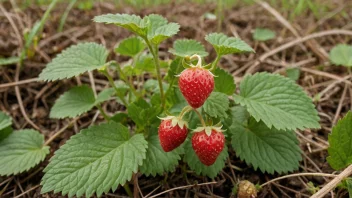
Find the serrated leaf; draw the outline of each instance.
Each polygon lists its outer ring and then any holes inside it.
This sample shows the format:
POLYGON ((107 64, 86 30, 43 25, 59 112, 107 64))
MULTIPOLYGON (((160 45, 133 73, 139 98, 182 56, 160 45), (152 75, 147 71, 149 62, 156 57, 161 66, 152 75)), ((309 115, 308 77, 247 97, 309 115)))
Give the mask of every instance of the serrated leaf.
POLYGON ((270 129, 262 122, 257 122, 251 118, 246 128, 238 127, 232 127, 229 131, 232 135, 232 145, 237 155, 248 164, 252 164, 255 171, 258 167, 262 172, 266 172, 273 174, 274 172, 283 173, 289 172, 295 170, 299 167, 299 162, 301 159, 301 151, 299 147, 299 143, 293 131, 288 131, 278 130, 274 128, 270 129))
POLYGON ((79 86, 71 88, 70 90, 66 92, 57 99, 55 103, 50 112, 50 117, 53 118, 63 118, 68 117, 73 118, 86 112, 93 108, 95 105, 95 99, 93 91, 89 86, 85 85, 81 86, 79 86))
POLYGON ((44 139, 43 135, 38 132, 34 130, 27 129, 13 132, 5 139, 0 142, 0 175, 5 176, 21 173, 28 170, 36 165, 40 162, 44 160, 46 155, 49 153, 49 147, 44 145, 44 139))
POLYGON ((232 95, 234 92, 236 88, 236 87, 233 76, 223 69, 217 68, 214 72, 215 78, 214 76, 215 86, 215 91, 223 93, 228 95, 232 95))
POLYGON ((227 116, 226 112, 229 108, 229 100, 227 95, 223 93, 217 92, 212 92, 211 94, 206 101, 203 106, 204 111, 209 115, 212 117, 219 118, 226 118, 227 116))
POLYGON ((166 39, 178 33, 180 27, 179 24, 175 23, 171 23, 164 25, 155 29, 151 34, 148 34, 148 38, 153 44, 157 45, 164 41, 166 39))
POLYGON ((0 130, 1 130, 9 126, 11 126, 12 122, 12 118, 6 114, 0 111, 0 130))
POLYGON ((146 126, 150 125, 152 122, 158 119, 157 117, 160 112, 160 106, 157 107, 153 106, 152 106, 143 99, 140 99, 136 101, 127 106, 128 114, 132 120, 136 123, 136 125, 142 129, 146 126))
POLYGON ((327 160, 330 166, 336 170, 339 170, 344 168, 352 164, 352 110, 345 115, 345 117, 338 121, 338 123, 333 127, 332 132, 329 136, 328 138, 329 144, 330 145, 328 149, 329 156, 327 160))
POLYGON ((218 55, 223 55, 235 53, 254 52, 254 50, 246 43, 240 39, 239 38, 229 37, 221 33, 211 33, 205 37, 205 40, 212 44, 214 48, 218 55))
POLYGON ((173 45, 173 49, 170 49, 169 52, 176 56, 184 57, 187 56, 191 56, 195 54, 200 55, 198 56, 204 57, 208 55, 208 54, 205 50, 204 46, 199 42, 195 40, 189 39, 182 39, 180 40, 176 40, 173 45))
POLYGON ((117 47, 115 48, 115 52, 120 54, 132 57, 136 56, 138 54, 143 51, 146 47, 146 46, 139 37, 131 37, 121 41, 117 47))
POLYGON ((242 128, 246 126, 248 121, 248 119, 250 116, 245 107, 239 106, 234 106, 230 108, 228 112, 229 116, 221 123, 228 129, 226 132, 235 128, 241 127, 242 128))
POLYGON ((178 161, 181 159, 180 154, 183 154, 183 150, 182 146, 181 146, 174 150, 170 152, 164 152, 160 144, 159 138, 157 134, 154 134, 147 139, 148 145, 148 147, 145 160, 144 159, 143 164, 140 168, 141 173, 145 174, 146 176, 153 175, 151 176, 156 176, 157 174, 161 175, 166 172, 174 171, 176 166, 178 165, 178 161))
POLYGON ((19 62, 20 61, 20 57, 10 57, 6 58, 0 58, 0 66, 9 65, 11 65, 19 62))
POLYGON ((215 178, 218 174, 225 166, 225 162, 228 157, 228 149, 225 143, 225 146, 223 150, 218 157, 216 161, 213 165, 209 166, 207 166, 201 163, 198 157, 194 151, 192 147, 192 144, 190 138, 187 138, 186 142, 184 143, 185 151, 184 159, 187 163, 191 170, 195 171, 197 173, 196 174, 210 177, 211 178, 215 178))
POLYGON ((140 56, 137 61, 136 59, 135 68, 141 71, 141 72, 143 71, 153 73, 155 73, 155 64, 152 56, 140 56))
POLYGON ((4 139, 8 137, 12 132, 13 130, 11 126, 9 126, 5 128, 0 130, 0 142, 4 139))
POLYGON ((331 62, 336 65, 340 65, 348 67, 352 67, 352 46, 344 44, 340 44, 336 46, 330 51, 330 55, 329 57, 331 62))
POLYGON ((299 68, 288 68, 287 70, 286 68, 286 73, 287 77, 294 81, 297 81, 298 80, 300 76, 300 72, 299 68))
POLYGON ((273 126, 278 129, 288 129, 292 130, 310 128, 320 128, 318 114, 311 99, 305 93, 300 86, 299 86, 291 80, 282 76, 275 74, 264 73, 258 73, 246 76, 242 81, 240 85, 240 95, 234 95, 234 99, 236 103, 246 107, 249 113, 258 121, 262 120, 270 129, 273 126))
POLYGON ((256 28, 253 34, 253 39, 259 41, 265 41, 270 40, 274 38, 275 38, 276 35, 275 32, 269 29, 263 28, 256 28))
POLYGON ((68 78, 79 75, 85 72, 94 70, 99 68, 103 66, 106 62, 107 56, 108 56, 108 52, 104 46, 94 43, 79 43, 81 44, 71 46, 65 50, 50 62, 42 72, 39 76, 39 79, 42 80, 50 81, 68 78))
POLYGON ((147 34, 147 21, 142 19, 139 16, 126 14, 104 14, 106 15, 95 16, 93 20, 94 21, 99 23, 114 24, 118 26, 120 26, 129 30, 135 33, 140 36, 145 37, 147 34))
POLYGON ((55 154, 51 159, 49 165, 44 169, 45 174, 42 180, 42 193, 53 191, 56 193, 60 192, 64 195, 68 194, 69 198, 75 195, 79 197, 83 195, 90 198, 95 192, 98 197, 110 190, 115 191, 119 185, 123 185, 127 181, 131 179, 133 173, 137 173, 139 167, 145 158, 146 154, 147 143, 142 134, 137 134, 131 137, 127 128, 119 123, 112 122, 103 124, 85 129, 76 135, 72 136, 55 154))

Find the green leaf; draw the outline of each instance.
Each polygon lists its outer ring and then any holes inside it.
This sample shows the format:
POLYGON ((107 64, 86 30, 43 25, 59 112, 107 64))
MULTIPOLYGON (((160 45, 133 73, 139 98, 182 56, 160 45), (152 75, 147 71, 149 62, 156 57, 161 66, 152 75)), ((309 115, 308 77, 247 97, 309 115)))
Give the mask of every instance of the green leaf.
POLYGON ((115 48, 115 52, 120 54, 132 57, 136 56, 138 54, 143 51, 146 47, 146 46, 139 37, 131 37, 121 41, 117 47, 115 48))
POLYGON ((168 82, 170 82, 171 83, 174 79, 175 81, 177 77, 176 76, 180 74, 183 70, 184 68, 181 63, 182 59, 178 57, 176 57, 171 63, 169 68, 168 71, 167 78, 168 82))
POLYGON ((113 116, 111 117, 111 121, 112 120, 119 123, 124 123, 126 122, 128 118, 128 114, 123 112, 119 112, 117 113, 113 116))
POLYGON ((132 120, 136 123, 137 126, 143 129, 144 127, 149 125, 154 121, 158 119, 157 117, 160 111, 159 107, 161 106, 157 107, 152 106, 143 99, 140 99, 136 101, 127 106, 128 114, 132 120))
POLYGON ((20 57, 10 57, 6 58, 0 58, 0 66, 7 65, 11 65, 19 62, 20 61, 20 57))
POLYGON ((181 27, 176 23, 168 23, 167 19, 159 15, 155 14, 152 14, 147 16, 142 20, 148 21, 148 40, 152 43, 156 45, 160 44, 161 42, 170 37, 174 35, 179 31, 179 27, 181 27))
POLYGON ((299 147, 299 143, 293 131, 288 131, 278 130, 274 128, 270 129, 262 122, 257 122, 251 118, 246 128, 238 127, 231 128, 230 132, 232 140, 231 142, 237 156, 238 156, 248 164, 252 164, 255 170, 258 168, 263 172, 267 172, 271 174, 275 172, 284 173, 298 169, 301 158, 301 152, 299 147))
POLYGON ((187 138, 186 142, 184 144, 185 148, 185 152, 184 159, 187 163, 191 170, 195 171, 197 175, 201 175, 210 177, 211 178, 215 178, 218 174, 225 166, 225 162, 228 157, 228 149, 225 143, 225 146, 223 150, 218 157, 216 161, 213 165, 209 166, 204 165, 200 162, 198 157, 194 151, 192 147, 192 144, 190 138, 187 138))
POLYGON ((232 95, 235 91, 236 87, 233 76, 226 71, 220 68, 217 68, 214 72, 215 77, 214 78, 215 84, 215 88, 214 90, 218 92, 224 93, 228 95, 232 95))
POLYGON ((173 45, 173 49, 170 49, 169 52, 176 56, 184 57, 187 56, 191 56, 195 54, 200 55, 198 56, 204 57, 208 55, 208 54, 205 50, 204 46, 199 42, 195 40, 189 39, 182 39, 180 40, 176 40, 173 45))
POLYGON ((331 62, 336 65, 340 65, 348 67, 352 67, 352 46, 344 44, 340 44, 336 46, 330 51, 330 55, 329 57, 331 62))
POLYGON ((205 37, 205 40, 212 44, 216 51, 218 55, 223 55, 235 53, 254 52, 254 50, 246 43, 240 39, 239 38, 229 37, 221 33, 211 33, 205 37))
POLYGON ((243 128, 247 125, 248 119, 250 116, 245 107, 239 106, 234 106, 230 108, 229 112, 230 116, 225 120, 223 122, 224 126, 228 129, 226 132, 230 131, 239 127, 243 128))
POLYGON ((9 176, 9 175, 21 173, 28 170, 36 165, 40 162, 44 160, 46 155, 49 153, 49 147, 44 145, 44 136, 38 132, 34 130, 26 129, 28 130, 24 130, 16 131, 11 134, 5 139, 0 142, 0 175, 3 176, 9 176))
POLYGON ((106 62, 107 56, 108 56, 108 52, 104 46, 94 43, 80 43, 80 44, 72 46, 65 50, 55 58, 46 67, 39 76, 39 80, 45 80, 50 81, 68 78, 79 75, 85 72, 94 70, 99 68, 103 66, 106 62))
POLYGON ((137 173, 139 167, 142 163, 146 156, 147 143, 142 134, 137 134, 131 137, 127 128, 119 123, 112 122, 88 128, 73 136, 60 149, 56 151, 49 164, 44 170, 45 174, 41 183, 43 185, 41 193, 45 193, 50 191, 61 192, 64 197, 67 193, 69 197, 75 196, 80 197, 83 195, 90 198, 95 192, 99 198, 103 193, 107 193, 111 188, 114 192, 120 184, 121 186, 131 179, 133 173, 137 173))
POLYGON ((352 178, 348 178, 344 181, 346 181, 346 185, 349 195, 349 197, 352 197, 352 178))
POLYGON ((0 130, 1 130, 7 127, 12 125, 12 118, 6 114, 0 111, 0 130))
POLYGON ((93 91, 89 86, 85 85, 81 86, 73 87, 73 88, 66 92, 57 99, 54 105, 51 110, 50 115, 51 118, 63 118, 68 117, 73 118, 82 114, 88 111, 94 107, 95 105, 95 99, 93 91))
POLYGON ((145 160, 144 159, 143 164, 140 168, 140 171, 147 176, 152 175, 152 176, 156 176, 156 174, 162 175, 165 171, 166 172, 174 171, 176 166, 178 165, 178 161, 181 159, 180 154, 183 154, 183 150, 182 146, 181 146, 174 150, 170 152, 164 152, 160 144, 159 138, 157 134, 154 134, 147 139, 148 145, 148 147, 145 160))
POLYGON ((223 93, 217 92, 212 92, 208 99, 206 101, 203 106, 204 111, 209 115, 212 117, 219 118, 226 118, 227 116, 226 112, 229 108, 229 100, 227 95, 223 93))
POLYGON ((299 79, 300 75, 300 70, 297 68, 288 68, 287 70, 286 68, 286 73, 287 77, 294 81, 297 81, 299 79))
POLYGON ((276 35, 275 32, 269 29, 263 28, 256 28, 253 34, 253 39, 259 41, 265 41, 270 40, 274 38, 275 38, 276 35))
POLYGON ((333 169, 338 170, 342 169, 352 164, 352 111, 349 111, 343 119, 339 120, 337 124, 333 127, 332 132, 329 136, 328 138, 329 144, 330 145, 328 149, 329 156, 327 159, 328 162, 333 169))
POLYGON ((155 29, 156 30, 152 29, 153 30, 151 34, 148 34, 148 38, 153 44, 157 45, 159 44, 168 38, 169 38, 174 35, 178 32, 180 27, 179 24, 175 23, 170 23, 165 25, 164 25, 155 29))
POLYGON ((0 130, 0 142, 11 134, 13 130, 11 126, 9 126, 5 128, 0 130))
POLYGON ((105 15, 95 16, 93 20, 94 21, 98 23, 114 24, 121 27, 125 28, 133 32, 142 37, 148 36, 147 35, 147 20, 142 20, 141 17, 135 15, 123 14, 107 14, 105 15))
POLYGON ((106 88, 98 94, 94 104, 95 104, 95 105, 106 101, 110 99, 112 96, 113 94, 114 96, 115 92, 114 88, 106 88))
POLYGON ((153 73, 154 75, 155 71, 155 64, 153 58, 154 57, 152 57, 148 55, 149 56, 140 56, 138 60, 137 60, 135 64, 135 68, 141 71, 153 73))
POLYGON ((277 74, 271 74, 263 72, 264 73, 258 73, 246 76, 242 81, 240 85, 240 95, 234 95, 235 102, 246 107, 249 113, 258 121, 262 120, 270 129, 273 126, 278 129, 288 129, 292 130, 310 128, 320 128, 318 114, 311 99, 305 93, 300 86, 299 86, 291 80, 277 74))

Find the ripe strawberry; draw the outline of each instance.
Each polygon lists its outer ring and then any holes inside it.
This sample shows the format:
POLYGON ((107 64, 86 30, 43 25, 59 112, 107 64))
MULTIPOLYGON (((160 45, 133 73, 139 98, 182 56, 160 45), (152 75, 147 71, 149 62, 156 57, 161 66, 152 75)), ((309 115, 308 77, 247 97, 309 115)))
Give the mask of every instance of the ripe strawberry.
POLYGON ((162 121, 159 127, 158 133, 161 146, 165 152, 169 152, 173 150, 182 144, 185 140, 187 136, 188 131, 186 122, 174 116, 169 116, 165 118, 162 118, 162 121))
POLYGON ((200 127, 195 130, 195 134, 192 137, 192 146, 195 152, 199 159, 204 165, 209 166, 215 163, 215 162, 217 158, 224 148, 225 140, 224 134, 222 132, 221 127, 217 127, 211 126, 213 127, 200 127))
POLYGON ((180 75, 179 82, 179 87, 183 95, 191 107, 196 108, 198 108, 202 106, 213 90, 214 88, 214 75, 208 70, 201 67, 196 66, 184 70, 180 75))

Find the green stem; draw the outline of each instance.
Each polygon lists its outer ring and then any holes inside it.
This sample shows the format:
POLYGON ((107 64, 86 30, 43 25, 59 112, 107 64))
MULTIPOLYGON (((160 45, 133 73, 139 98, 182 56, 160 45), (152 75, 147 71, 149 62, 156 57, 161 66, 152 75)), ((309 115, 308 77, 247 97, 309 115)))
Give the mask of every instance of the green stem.
POLYGON ((96 106, 100 112, 103 116, 106 121, 109 121, 110 119, 110 118, 105 112, 102 108, 100 104, 97 104, 96 106))
POLYGON ((192 109, 195 111, 199 118, 203 127, 207 127, 206 126, 205 122, 203 118, 197 109, 192 109))
POLYGON ((69 4, 61 18, 60 21, 59 27, 57 31, 60 32, 62 32, 63 28, 67 18, 70 11, 73 7, 77 0, 71 0, 70 4, 69 4))
POLYGON ((221 57, 218 53, 217 56, 212 65, 211 69, 210 70, 211 72, 215 70, 217 67, 217 65, 221 57))
POLYGON ((123 185, 124 188, 129 197, 133 197, 133 194, 130 188, 129 187, 128 183, 125 183, 125 185, 123 185))
POLYGON ((154 61, 156 66, 157 79, 159 84, 160 93, 161 97, 161 105, 163 110, 165 106, 165 99, 164 92, 162 84, 162 80, 161 76, 159 60, 158 55, 158 49, 155 49, 155 51, 147 38, 144 38, 145 41, 149 49, 153 56, 154 61))
POLYGON ((124 97, 119 94, 119 91, 114 82, 114 81, 107 71, 106 69, 100 71, 107 77, 107 78, 110 84, 115 90, 116 94, 121 100, 126 107, 128 106, 128 104, 125 99, 124 97))
POLYGON ((184 107, 178 117, 180 119, 182 119, 184 115, 188 112, 192 110, 192 107, 188 105, 185 107, 184 107))
POLYGON ((139 95, 136 90, 132 83, 128 80, 120 65, 117 62, 113 61, 112 61, 108 64, 112 64, 115 65, 120 75, 120 78, 127 83, 131 90, 133 94, 137 97, 139 97, 139 95))

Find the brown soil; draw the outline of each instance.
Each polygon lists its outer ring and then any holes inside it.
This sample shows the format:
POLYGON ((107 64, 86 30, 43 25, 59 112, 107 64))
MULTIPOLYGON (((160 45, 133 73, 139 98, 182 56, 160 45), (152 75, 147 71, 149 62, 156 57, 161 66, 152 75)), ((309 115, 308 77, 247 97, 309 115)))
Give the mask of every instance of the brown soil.
MULTIPOLYGON (((259 4, 238 6, 224 12, 225 19, 222 24, 222 31, 228 35, 238 36, 255 48, 256 53, 247 55, 229 55, 221 60, 220 66, 232 72, 238 84, 245 74, 260 71, 276 72, 285 75, 285 66, 301 66, 301 73, 298 82, 311 97, 323 92, 319 101, 315 102, 321 121, 322 128, 318 130, 297 131, 303 153, 300 169, 296 172, 314 172, 333 173, 326 161, 327 153, 327 137, 334 123, 352 108, 352 93, 351 78, 340 81, 349 74, 346 68, 332 65, 328 62, 327 54, 334 45, 341 43, 351 43, 351 36, 339 34, 318 37, 302 43, 298 43, 287 49, 275 52, 275 48, 313 33, 336 29, 352 30, 352 2, 341 0, 335 2, 319 20, 310 12, 306 12, 289 22, 290 29, 259 4), (256 27, 265 27, 276 31, 277 37, 269 42, 253 42, 252 33, 256 27), (272 55, 260 60, 263 54, 272 55)), ((95 3, 94 9, 87 11, 73 9, 70 13, 62 33, 57 32, 59 21, 66 7, 63 3, 53 11, 45 27, 34 56, 24 61, 24 66, 19 72, 19 82, 36 78, 44 67, 57 53, 73 44, 84 41, 92 41, 104 44, 111 51, 116 43, 130 35, 126 30, 110 25, 96 24, 92 22, 92 17, 105 13, 131 13, 142 15, 158 13, 181 25, 179 34, 161 45, 161 59, 172 58, 166 49, 172 46, 172 42, 179 38, 191 38, 203 42, 210 53, 208 61, 213 60, 215 54, 210 45, 205 42, 204 36, 211 32, 216 32, 217 22, 203 18, 204 13, 214 11, 216 5, 212 4, 174 3, 140 10, 136 10, 128 6, 117 8, 111 3, 95 3)), ((16 96, 15 86, 11 83, 15 82, 16 65, 0 67, 0 110, 8 113, 13 117, 14 129, 38 128, 47 139, 70 122, 70 119, 62 120, 49 119, 48 113, 57 98, 72 86, 83 83, 91 84, 87 74, 72 79, 47 83, 33 81, 19 85, 20 94, 16 96), (35 124, 30 124, 23 115, 21 105, 30 120, 35 124)), ((173 197, 230 197, 233 186, 239 181, 246 179, 252 182, 261 184, 281 175, 264 174, 247 165, 236 157, 234 151, 230 149, 230 159, 225 168, 215 179, 218 183, 212 186, 196 186, 172 191, 160 196, 173 197), (237 171, 233 166, 242 169, 237 171)), ((74 134, 78 133, 83 128, 103 121, 102 117, 95 118, 95 110, 81 116, 73 125, 51 143, 51 154, 45 161, 28 172, 12 177, 0 177, 0 187, 3 188, 8 185, 2 197, 14 197, 30 189, 23 197, 62 197, 58 194, 48 194, 40 195, 40 180, 43 175, 42 170, 47 164, 52 154, 74 134)), ((181 168, 164 176, 150 177, 135 175, 130 184, 137 197, 139 193, 138 186, 144 196, 154 190, 153 195, 172 188, 198 183, 211 182, 208 178, 198 176, 191 171, 187 172, 187 181, 183 176, 181 168)), ((308 197, 312 194, 307 190, 309 181, 321 187, 331 179, 322 177, 301 177, 281 180, 266 186, 259 192, 259 197, 308 197)), ((0 56, 16 56, 24 42, 17 35, 8 19, 0 11, 0 56)), ((33 6, 17 13, 9 2, 1 5, 7 11, 21 35, 43 15, 45 8, 33 6)), ((106 79, 95 72, 96 89, 101 91, 107 84, 106 79)), ((112 102, 104 105, 104 109, 112 113, 123 108, 116 103, 112 102)), ((103 197, 120 197, 126 195, 123 187, 103 197)), ((334 197, 348 197, 345 191, 335 190, 334 197)), ((288 18, 290 12, 280 10, 283 17, 288 18)), ((111 54, 111 58, 121 61, 127 60, 111 54)), ((188 167, 183 163, 181 162, 180 167, 188 167)))

